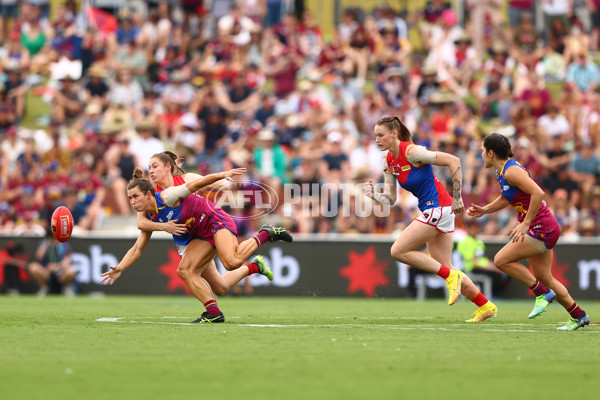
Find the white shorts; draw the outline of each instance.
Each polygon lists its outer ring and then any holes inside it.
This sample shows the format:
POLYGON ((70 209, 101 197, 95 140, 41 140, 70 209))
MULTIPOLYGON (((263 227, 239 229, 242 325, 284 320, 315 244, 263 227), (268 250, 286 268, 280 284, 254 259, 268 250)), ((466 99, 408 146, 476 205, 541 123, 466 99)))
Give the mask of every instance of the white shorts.
POLYGON ((452 212, 452 206, 447 206, 441 207, 427 209, 415 220, 421 222, 434 227, 443 233, 453 233, 455 226, 455 216, 452 212))
POLYGON ((176 244, 177 250, 180 257, 183 257, 186 250, 188 246, 189 245, 182 245, 176 244))

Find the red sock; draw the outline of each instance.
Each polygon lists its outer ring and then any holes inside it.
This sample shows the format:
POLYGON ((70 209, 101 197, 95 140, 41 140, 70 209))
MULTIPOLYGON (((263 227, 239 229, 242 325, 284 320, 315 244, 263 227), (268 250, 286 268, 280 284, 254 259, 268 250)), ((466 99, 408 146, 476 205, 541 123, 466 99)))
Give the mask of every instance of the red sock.
POLYGON ((263 244, 268 241, 269 241, 269 232, 265 231, 259 231, 257 235, 253 237, 257 244, 259 246, 263 244))
POLYGON ((480 292, 475 298, 471 300, 473 303, 479 307, 483 306, 484 305, 488 302, 488 299, 480 292))
POLYGON ((535 283, 531 286, 528 288, 533 291, 533 293, 537 296, 544 294, 548 292, 548 288, 536 279, 535 283))
POLYGON ((581 317, 586 314, 585 313, 577 304, 575 301, 572 306, 567 309, 567 312, 572 316, 570 317, 577 318, 581 317))
POLYGON ((447 267, 443 265, 441 265, 439 270, 436 274, 444 279, 446 279, 449 277, 451 270, 447 267))
POLYGON ((259 268, 257 264, 253 263, 249 263, 245 266, 247 266, 249 270, 249 274, 247 275, 253 275, 251 274, 259 273, 259 268))
POLYGON ((203 305, 205 306, 208 313, 214 316, 219 315, 221 312, 217 304, 216 300, 213 299, 208 301, 203 305))

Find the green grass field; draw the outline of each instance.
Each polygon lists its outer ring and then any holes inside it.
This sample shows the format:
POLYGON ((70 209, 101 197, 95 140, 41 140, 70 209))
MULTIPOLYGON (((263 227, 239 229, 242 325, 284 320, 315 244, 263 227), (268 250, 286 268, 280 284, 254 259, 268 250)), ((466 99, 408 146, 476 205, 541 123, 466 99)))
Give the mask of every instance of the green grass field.
MULTIPOLYGON (((556 327, 567 320, 567 313, 556 304, 535 321, 526 318, 534 302, 499 302, 499 316, 482 324, 463 324, 475 307, 463 300, 450 308, 441 300, 416 301, 393 299, 267 298, 220 298, 219 303, 227 318, 226 324, 190 325, 188 321, 200 315, 201 307, 195 299, 187 297, 50 297, 42 299, 31 296, 10 297, 2 296, 0 300, 0 395, 2 399, 171 399, 194 398, 239 399, 454 399, 596 398, 600 387, 600 325, 592 325, 574 332, 556 332, 556 327)), ((585 302, 584 306, 594 321, 600 314, 600 302, 585 302)))

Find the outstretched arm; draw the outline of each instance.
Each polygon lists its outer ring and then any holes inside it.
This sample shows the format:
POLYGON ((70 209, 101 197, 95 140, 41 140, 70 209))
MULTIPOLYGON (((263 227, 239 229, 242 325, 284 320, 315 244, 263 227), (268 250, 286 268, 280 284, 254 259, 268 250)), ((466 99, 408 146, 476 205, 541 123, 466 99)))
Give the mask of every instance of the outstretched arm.
POLYGON ((231 180, 235 176, 243 175, 246 171, 246 168, 239 168, 223 172, 207 175, 199 179, 185 183, 185 185, 173 186, 160 192, 161 197, 167 206, 172 207, 178 204, 179 200, 186 197, 204 187, 223 179, 231 180))
POLYGON ((112 285, 116 279, 120 277, 123 271, 133 265, 139 259, 149 240, 153 232, 141 232, 133 247, 129 250, 117 266, 110 266, 110 270, 100 275, 104 278, 100 281, 105 285, 109 284, 112 285))
POLYGON ((509 203, 507 199, 500 195, 492 202, 485 206, 480 206, 473 203, 467 211, 467 215, 474 218, 478 218, 486 214, 489 214, 500 210, 506 207, 509 203))

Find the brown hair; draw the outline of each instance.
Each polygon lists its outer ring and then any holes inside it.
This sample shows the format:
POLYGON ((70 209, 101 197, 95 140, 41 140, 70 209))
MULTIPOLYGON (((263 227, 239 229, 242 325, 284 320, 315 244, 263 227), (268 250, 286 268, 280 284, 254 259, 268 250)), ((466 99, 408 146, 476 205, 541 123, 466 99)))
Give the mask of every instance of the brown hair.
POLYGON ((151 192, 154 196, 155 192, 154 188, 149 180, 144 178, 144 174, 142 170, 138 168, 135 168, 133 174, 132 179, 127 186, 127 190, 130 190, 136 187, 139 187, 140 191, 144 194, 151 192))
POLYGON ((506 137, 500 134, 496 133, 492 133, 484 138, 483 145, 486 151, 492 150, 498 158, 503 160, 508 158, 513 157, 513 155, 510 142, 506 137))
POLYGON ((157 158, 165 165, 171 165, 171 175, 182 175, 186 172, 181 168, 179 163, 177 162, 179 158, 176 154, 170 151, 163 151, 165 152, 155 154, 150 158, 157 158))
POLYGON ((397 116, 387 116, 383 117, 377 121, 376 126, 380 125, 384 127, 391 132, 391 131, 395 130, 398 132, 398 136, 397 136, 400 141, 407 142, 412 142, 412 137, 410 132, 408 129, 397 116))

